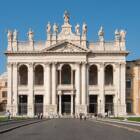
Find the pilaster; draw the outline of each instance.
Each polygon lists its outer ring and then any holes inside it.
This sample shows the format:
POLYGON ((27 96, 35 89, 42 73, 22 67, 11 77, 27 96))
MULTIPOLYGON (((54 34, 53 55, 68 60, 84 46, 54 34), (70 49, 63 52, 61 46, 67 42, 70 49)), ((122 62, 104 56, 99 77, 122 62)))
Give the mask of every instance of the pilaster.
POLYGON ((50 91, 51 87, 49 86, 51 86, 50 82, 51 82, 50 76, 50 72, 51 68, 50 67, 50 63, 46 63, 44 69, 44 86, 45 90, 44 99, 44 114, 43 112, 44 116, 47 116, 47 106, 49 106, 51 102, 51 95, 50 97, 51 93, 51 89, 50 91))
POLYGON ((73 118, 73 94, 71 94, 71 115, 73 118))
POLYGON ((99 82, 97 83, 101 83, 99 85, 100 93, 98 99, 98 113, 102 114, 104 117, 105 109, 105 101, 104 97, 105 99, 104 95, 105 97, 104 92, 104 63, 100 63, 100 67, 98 71, 98 78, 99 82))
POLYGON ((120 108, 119 104, 120 96, 120 64, 118 63, 116 63, 114 69, 114 82, 113 82, 115 86, 116 92, 114 98, 114 114, 115 116, 119 116, 119 112, 120 112, 119 108, 120 108))
POLYGON ((81 88, 82 96, 81 103, 82 107, 81 105, 82 111, 82 113, 85 113, 86 115, 87 111, 87 99, 86 101, 87 97, 86 99, 87 95, 87 81, 86 77, 87 79, 86 75, 87 77, 86 72, 87 72, 86 69, 86 62, 85 62, 81 64, 83 65, 82 66, 81 71, 82 69, 81 74, 82 78, 81 83, 81 88))
POLYGON ((28 100, 28 115, 29 117, 33 117, 34 115, 34 95, 33 86, 34 76, 33 71, 34 73, 33 67, 33 63, 29 63, 28 72, 28 87, 29 91, 28 100))
POLYGON ((13 96, 12 92, 13 88, 12 81, 13 77, 12 79, 13 75, 13 71, 12 73, 13 69, 12 71, 13 67, 12 63, 8 62, 7 67, 8 81, 8 88, 7 101, 7 110, 9 110, 12 114, 12 102, 13 96))
POLYGON ((16 116, 18 112, 18 98, 17 85, 18 85, 17 80, 17 74, 18 76, 17 69, 17 63, 13 63, 13 116, 16 116))
POLYGON ((56 62, 52 63, 52 106, 54 114, 57 114, 57 110, 56 97, 57 99, 56 92, 56 62))
POLYGON ((120 92, 121 90, 120 94, 121 92, 120 97, 120 105, 121 105, 119 109, 120 111, 120 115, 122 116, 126 115, 126 99, 125 101, 126 97, 126 93, 125 95, 126 87, 126 81, 125 83, 126 79, 126 73, 125 75, 126 69, 126 65, 124 61, 122 64, 121 62, 120 69, 121 67, 120 73, 121 71, 121 75, 120 78, 121 76, 120 85, 120 92))
POLYGON ((61 117, 62 113, 62 96, 63 95, 59 94, 59 114, 61 117))

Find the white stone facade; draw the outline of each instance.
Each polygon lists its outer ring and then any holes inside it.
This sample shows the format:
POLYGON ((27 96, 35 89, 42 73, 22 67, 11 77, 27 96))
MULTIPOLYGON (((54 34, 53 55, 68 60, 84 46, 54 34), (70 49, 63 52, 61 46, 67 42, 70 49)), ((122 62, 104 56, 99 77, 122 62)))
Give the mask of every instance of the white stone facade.
POLYGON ((16 31, 8 31, 8 46, 6 54, 7 56, 8 88, 8 102, 7 107, 14 116, 22 114, 32 117, 38 113, 42 113, 46 117, 53 115, 61 115, 70 114, 71 116, 75 115, 79 115, 79 113, 83 113, 86 115, 90 113, 95 114, 101 114, 105 116, 106 112, 116 116, 122 116, 126 115, 125 90, 125 72, 126 56, 128 53, 125 47, 125 36, 126 32, 122 30, 121 31, 115 30, 115 39, 111 42, 104 41, 104 31, 102 26, 98 33, 99 41, 91 43, 87 41, 87 25, 84 23, 82 27, 82 33, 80 33, 80 25, 75 25, 75 33, 72 32, 72 27, 69 22, 70 18, 68 12, 64 12, 64 23, 61 27, 61 32, 55 23, 52 30, 49 22, 46 29, 47 37, 46 41, 34 41, 34 34, 32 30, 29 30, 28 35, 28 41, 19 41, 17 36, 18 32, 16 31))

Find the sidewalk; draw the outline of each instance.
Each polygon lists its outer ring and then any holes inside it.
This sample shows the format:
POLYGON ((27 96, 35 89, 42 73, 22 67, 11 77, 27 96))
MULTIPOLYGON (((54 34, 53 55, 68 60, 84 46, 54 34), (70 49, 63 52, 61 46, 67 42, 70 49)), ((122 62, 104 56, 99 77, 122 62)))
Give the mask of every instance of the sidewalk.
POLYGON ((95 120, 100 121, 113 122, 115 123, 124 124, 135 126, 139 126, 140 128, 140 122, 132 121, 125 120, 111 119, 107 118, 103 119, 98 118, 95 120))
POLYGON ((13 130, 17 128, 18 128, 32 124, 44 121, 46 121, 46 119, 41 120, 39 119, 27 119, 29 120, 24 120, 12 121, 8 122, 10 121, 6 122, 4 122, 0 123, 0 134, 13 130))
POLYGON ((104 124, 110 126, 112 126, 126 129, 132 131, 139 132, 140 134, 140 123, 138 122, 134 122, 130 121, 129 123, 129 121, 117 120, 105 118, 96 118, 92 119, 88 119, 91 121, 104 124))

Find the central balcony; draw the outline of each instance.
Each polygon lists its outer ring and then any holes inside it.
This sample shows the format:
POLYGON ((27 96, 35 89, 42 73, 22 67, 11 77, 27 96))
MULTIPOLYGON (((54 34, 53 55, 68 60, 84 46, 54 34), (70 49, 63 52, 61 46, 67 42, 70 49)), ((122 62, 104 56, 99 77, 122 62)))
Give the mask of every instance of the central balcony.
POLYGON ((57 86, 57 90, 75 90, 75 86, 72 84, 60 84, 57 86))

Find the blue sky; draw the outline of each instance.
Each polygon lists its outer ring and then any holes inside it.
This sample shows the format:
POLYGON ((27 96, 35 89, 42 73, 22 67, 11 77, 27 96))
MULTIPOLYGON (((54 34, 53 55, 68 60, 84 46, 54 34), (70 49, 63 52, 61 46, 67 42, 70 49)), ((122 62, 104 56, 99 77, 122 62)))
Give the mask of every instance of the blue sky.
POLYGON ((0 0, 0 74, 6 70, 6 58, 4 54, 7 47, 7 41, 6 32, 8 28, 12 30, 17 29, 19 32, 19 40, 27 40, 27 32, 30 27, 32 28, 35 34, 35 40, 45 40, 46 38, 45 27, 48 21, 52 23, 57 22, 60 26, 63 22, 63 14, 66 9, 70 12, 70 21, 73 27, 78 23, 82 26, 83 21, 86 21, 88 28, 88 40, 94 42, 98 39, 97 33, 101 25, 104 27, 105 33, 105 39, 110 40, 114 39, 114 31, 116 28, 121 29, 127 29, 127 49, 131 52, 127 58, 129 60, 140 58, 140 0, 0 0))

